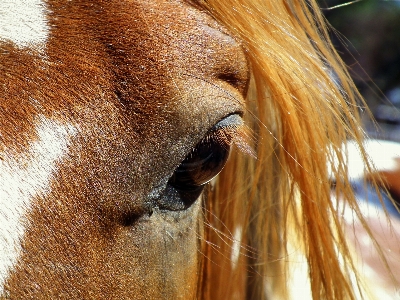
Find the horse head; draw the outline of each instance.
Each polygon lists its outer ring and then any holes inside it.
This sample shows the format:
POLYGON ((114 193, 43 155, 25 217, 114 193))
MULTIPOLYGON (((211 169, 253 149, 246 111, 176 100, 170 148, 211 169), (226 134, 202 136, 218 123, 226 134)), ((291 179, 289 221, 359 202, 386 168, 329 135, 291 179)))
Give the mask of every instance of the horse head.
MULTIPOLYGON (((369 282, 377 282, 363 275, 352 245, 359 232, 377 246, 377 253, 370 256, 384 262, 379 274, 388 274, 388 265, 379 246, 385 242, 373 235, 384 235, 391 230, 372 230, 381 218, 363 216, 363 206, 357 202, 350 180, 343 143, 350 138, 361 155, 361 166, 370 171, 358 117, 359 94, 330 42, 326 25, 315 1, 215 0, 0 0, 0 299, 296 299, 301 290, 308 298, 336 300, 393 293, 398 285, 381 282, 376 289, 369 282), (231 160, 217 179, 212 180, 224 167, 233 144, 258 160, 232 153, 231 160), (329 173, 336 183, 333 193, 329 173), (349 225, 355 234, 347 234, 349 225)), ((382 176, 388 180, 397 173, 386 173, 370 179, 377 184, 382 176)))
MULTIPOLYGON (((7 36, 1 44, 1 144, 1 200, 2 233, 12 239, 1 241, 4 254, 0 280, 6 298, 47 298, 184 299, 195 298, 199 285, 203 228, 202 193, 205 184, 218 174, 228 157, 230 145, 240 127, 249 75, 248 64, 240 43, 198 3, 193 1, 51 1, 37 1, 21 22, 30 22, 34 14, 44 22, 38 35, 18 40, 18 34, 7 36)), ((18 13, 22 7, 11 7, 9 14, 18 13)))

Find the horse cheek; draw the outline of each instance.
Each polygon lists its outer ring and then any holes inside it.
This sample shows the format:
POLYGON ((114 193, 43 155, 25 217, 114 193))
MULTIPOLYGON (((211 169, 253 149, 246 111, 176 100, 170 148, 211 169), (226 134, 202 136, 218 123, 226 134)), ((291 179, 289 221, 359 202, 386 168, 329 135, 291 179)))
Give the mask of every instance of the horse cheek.
POLYGON ((174 220, 156 211, 148 220, 142 220, 133 227, 129 228, 122 228, 116 233, 117 239, 113 246, 113 253, 107 265, 113 266, 109 277, 113 281, 112 285, 116 288, 114 292, 118 299, 152 299, 195 299, 198 287, 199 269, 201 258, 199 251, 199 232, 201 224, 201 204, 195 204, 190 215, 183 220, 174 220))

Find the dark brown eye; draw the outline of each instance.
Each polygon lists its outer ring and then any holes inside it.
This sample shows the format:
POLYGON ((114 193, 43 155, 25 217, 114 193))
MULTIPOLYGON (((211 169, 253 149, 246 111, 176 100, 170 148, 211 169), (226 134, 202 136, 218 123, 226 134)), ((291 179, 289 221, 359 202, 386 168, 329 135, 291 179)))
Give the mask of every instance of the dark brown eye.
POLYGON ((232 142, 237 129, 243 122, 240 116, 236 114, 227 117, 216 124, 186 157, 176 169, 169 180, 163 196, 158 201, 159 207, 163 209, 172 210, 182 210, 188 208, 200 195, 205 185, 217 175, 223 168, 228 158, 232 142))
POLYGON ((195 189, 206 184, 216 176, 223 168, 229 156, 230 149, 234 135, 237 129, 243 122, 240 116, 236 114, 227 117, 217 123, 187 156, 184 160, 178 167, 169 181, 169 184, 180 190, 186 190, 195 189))
POLYGON ((223 168, 229 156, 230 146, 230 140, 225 140, 218 136, 222 133, 215 132, 211 132, 208 136, 199 143, 178 167, 169 181, 169 184, 180 190, 187 190, 199 187, 207 183, 215 177, 223 168))

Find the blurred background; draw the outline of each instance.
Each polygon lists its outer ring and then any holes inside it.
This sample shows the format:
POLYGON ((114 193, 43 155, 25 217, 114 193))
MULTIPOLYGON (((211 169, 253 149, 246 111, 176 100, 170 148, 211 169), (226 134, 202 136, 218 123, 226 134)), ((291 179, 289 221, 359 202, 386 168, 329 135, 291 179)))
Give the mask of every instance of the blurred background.
POLYGON ((400 141, 400 0, 361 0, 357 1, 335 0, 317 0, 329 23, 335 28, 331 32, 331 37, 334 45, 347 65, 353 79, 379 124, 379 131, 365 115, 363 120, 367 131, 370 137, 400 141))

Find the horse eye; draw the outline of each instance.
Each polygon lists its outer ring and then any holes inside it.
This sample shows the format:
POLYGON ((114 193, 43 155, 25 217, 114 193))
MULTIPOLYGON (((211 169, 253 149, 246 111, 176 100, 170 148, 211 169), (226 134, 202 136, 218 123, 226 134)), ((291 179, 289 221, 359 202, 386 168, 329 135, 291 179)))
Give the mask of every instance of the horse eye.
POLYGON ((188 190, 199 187, 204 185, 214 178, 223 168, 229 156, 230 146, 230 140, 226 141, 220 138, 218 132, 212 132, 199 143, 197 145, 178 167, 169 181, 169 184, 180 190, 188 190))
POLYGON ((197 200, 206 184, 214 178, 223 168, 229 156, 231 144, 237 128, 243 123, 241 117, 237 115, 231 115, 216 124, 186 157, 176 169, 168 182, 166 190, 163 197, 159 200, 159 208, 170 210, 182 210, 187 208, 197 200))

